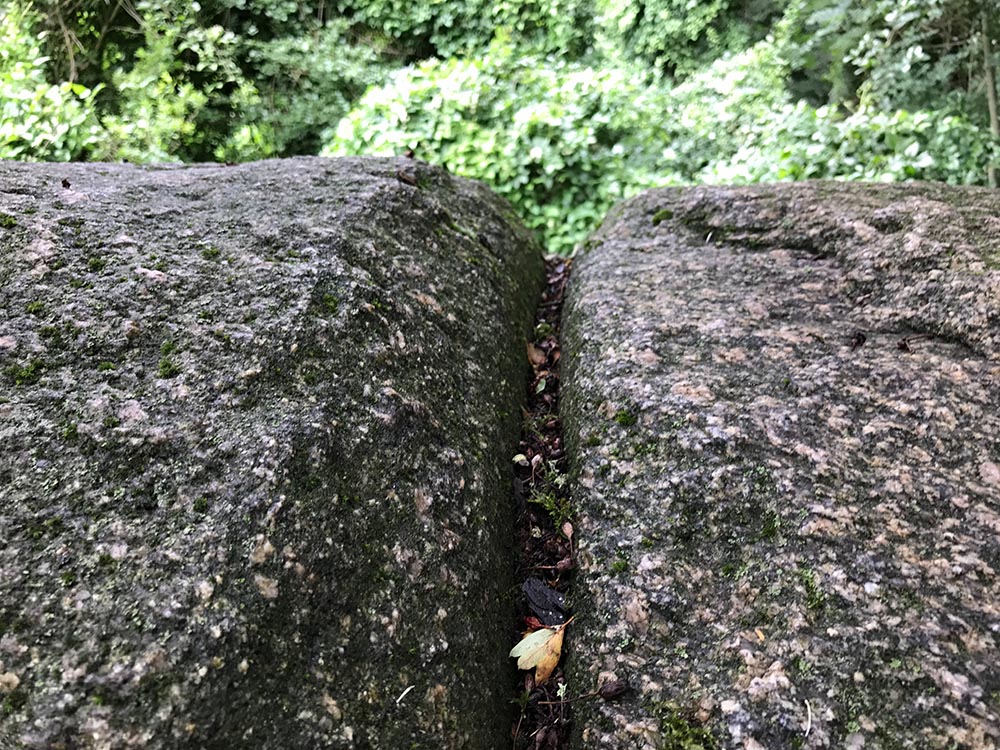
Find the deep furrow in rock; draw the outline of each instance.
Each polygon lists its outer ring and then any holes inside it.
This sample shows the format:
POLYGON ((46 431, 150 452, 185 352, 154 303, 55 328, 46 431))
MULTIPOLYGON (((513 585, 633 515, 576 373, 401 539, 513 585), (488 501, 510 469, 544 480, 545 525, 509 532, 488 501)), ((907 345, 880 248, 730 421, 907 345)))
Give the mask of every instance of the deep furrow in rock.
MULTIPOLYGON (((546 285, 537 309, 533 336, 525 351, 531 368, 518 453, 515 457, 514 500, 516 504, 516 580, 520 588, 516 627, 518 636, 532 630, 563 627, 570 617, 566 600, 574 567, 572 507, 568 491, 567 465, 559 409, 561 351, 559 337, 563 297, 570 271, 571 260, 553 256, 546 261, 546 285)), ((516 710, 511 732, 514 750, 562 750, 568 747, 570 723, 569 704, 564 701, 566 687, 562 668, 558 667, 544 680, 532 669, 519 671, 513 699, 516 710)))

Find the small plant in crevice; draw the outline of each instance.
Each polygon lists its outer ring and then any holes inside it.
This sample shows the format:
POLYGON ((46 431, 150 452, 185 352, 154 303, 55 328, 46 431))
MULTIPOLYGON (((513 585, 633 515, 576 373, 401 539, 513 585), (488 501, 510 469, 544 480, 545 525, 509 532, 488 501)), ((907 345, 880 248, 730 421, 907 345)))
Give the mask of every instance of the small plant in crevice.
POLYGON ((41 377, 44 371, 44 363, 40 360, 34 359, 22 365, 10 365, 4 371, 9 379, 16 386, 30 385, 36 383, 41 377))
POLYGON ((169 379, 175 377, 181 373, 181 368, 178 364, 168 357, 164 356, 159 360, 157 368, 157 376, 162 379, 169 379))
POLYGON ((535 485, 527 499, 529 503, 540 506, 548 515, 554 529, 562 531, 564 525, 572 519, 572 510, 570 500, 565 490, 568 477, 563 474, 556 463, 550 461, 542 463, 542 468, 535 480, 535 485))

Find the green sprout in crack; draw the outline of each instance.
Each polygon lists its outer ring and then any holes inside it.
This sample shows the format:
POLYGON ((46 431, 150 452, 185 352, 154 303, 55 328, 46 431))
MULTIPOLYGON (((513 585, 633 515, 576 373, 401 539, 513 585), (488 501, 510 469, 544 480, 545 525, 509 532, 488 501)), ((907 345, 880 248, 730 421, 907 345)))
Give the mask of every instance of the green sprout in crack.
POLYGON ((556 529, 560 529, 565 522, 570 520, 572 516, 569 500, 565 497, 561 497, 551 491, 536 490, 529 496, 528 501, 541 507, 545 510, 550 517, 556 529))
MULTIPOLYGON (((528 498, 528 502, 541 506, 547 513, 551 519, 555 528, 560 529, 572 516, 572 511, 569 499, 564 495, 563 490, 568 480, 567 476, 561 472, 555 462, 549 461, 539 466, 539 474, 535 476, 536 481, 535 486, 528 498)), ((523 455, 517 455, 514 460, 527 460, 523 455)))

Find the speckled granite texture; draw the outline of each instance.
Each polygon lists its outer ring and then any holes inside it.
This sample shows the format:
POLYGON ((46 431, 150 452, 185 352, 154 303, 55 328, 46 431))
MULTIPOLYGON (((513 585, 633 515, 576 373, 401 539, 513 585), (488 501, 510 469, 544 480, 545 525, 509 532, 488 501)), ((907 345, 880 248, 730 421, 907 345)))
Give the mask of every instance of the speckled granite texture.
POLYGON ((413 161, 301 159, 228 167, 141 168, 130 165, 0 165, 0 747, 54 750, 325 748, 501 748, 509 732, 510 465, 524 384, 524 339, 541 282, 541 253, 505 203, 483 187, 413 161))
POLYGON ((610 677, 629 679, 636 690, 621 703, 581 702, 576 709, 579 748, 786 749, 790 748, 991 750, 1000 740, 1000 193, 938 186, 871 186, 819 183, 735 189, 716 188, 650 191, 616 208, 576 262, 564 319, 564 417, 574 464, 581 571, 575 586, 575 619, 569 666, 574 693, 586 692, 610 677))

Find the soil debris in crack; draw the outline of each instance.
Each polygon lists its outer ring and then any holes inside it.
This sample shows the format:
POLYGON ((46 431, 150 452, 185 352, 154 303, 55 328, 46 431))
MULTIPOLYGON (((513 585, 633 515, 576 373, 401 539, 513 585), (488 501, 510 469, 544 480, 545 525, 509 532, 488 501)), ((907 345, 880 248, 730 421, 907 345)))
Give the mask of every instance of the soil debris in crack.
MULTIPOLYGON (((519 556, 516 573, 522 592, 517 629, 520 634, 545 627, 560 628, 568 625, 571 615, 564 602, 574 566, 572 507, 567 489, 567 468, 558 408, 560 384, 559 368, 561 356, 559 338, 561 309, 571 262, 565 258, 554 257, 546 260, 547 284, 537 311, 533 339, 527 346, 527 362, 532 369, 523 421, 519 452, 515 459, 515 497, 518 519, 516 533, 519 556)), ((537 681, 534 671, 519 671, 520 680, 513 702, 518 709, 512 729, 512 747, 516 750, 568 750, 570 717, 563 671, 557 666, 547 679, 537 681)))

